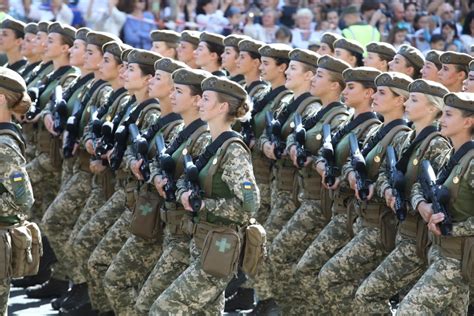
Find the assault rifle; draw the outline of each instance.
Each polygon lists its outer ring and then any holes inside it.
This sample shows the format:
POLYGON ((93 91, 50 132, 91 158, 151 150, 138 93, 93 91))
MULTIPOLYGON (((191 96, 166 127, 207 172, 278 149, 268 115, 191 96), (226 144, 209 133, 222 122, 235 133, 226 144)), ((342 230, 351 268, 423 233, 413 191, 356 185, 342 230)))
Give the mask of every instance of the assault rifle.
POLYGON ((247 146, 250 146, 251 141, 255 138, 255 135, 252 127, 251 120, 250 118, 248 121, 241 122, 241 133, 243 140, 247 146))
POLYGON ((73 150, 76 143, 79 137, 80 129, 80 123, 84 109, 84 108, 79 100, 76 100, 74 104, 73 113, 68 119, 66 125, 66 130, 68 133, 66 137, 65 142, 63 148, 63 154, 64 158, 71 158, 73 155, 73 150))
POLYGON ((61 85, 57 85, 55 89, 55 103, 53 113, 53 129, 56 133, 60 134, 64 131, 67 119, 68 110, 66 102, 63 97, 63 90, 61 85))
POLYGON ((274 146, 274 154, 277 159, 280 159, 284 151, 285 147, 285 143, 281 141, 281 124, 278 119, 274 119, 272 113, 269 111, 265 113, 266 123, 266 132, 267 136, 270 140, 270 141, 274 146))
POLYGON ((351 133, 349 136, 350 147, 351 151, 351 165, 355 173, 356 182, 357 190, 359 194, 360 200, 366 201, 369 194, 369 186, 370 182, 367 178, 366 162, 359 148, 358 142, 355 134, 351 133))
POLYGON ((329 124, 323 124, 323 143, 321 151, 322 156, 326 161, 325 179, 324 180, 327 185, 330 186, 334 185, 335 181, 337 168, 335 165, 335 155, 333 146, 332 141, 331 128, 329 124))
POLYGON ((164 139, 162 134, 160 132, 155 139, 156 146, 157 150, 156 160, 162 177, 168 180, 163 189, 165 193, 165 200, 169 202, 176 201, 175 190, 176 192, 176 187, 173 175, 175 171, 175 162, 171 156, 166 151, 166 147, 164 139))
POLYGON ((442 235, 447 236, 452 234, 452 219, 446 208, 450 198, 449 191, 445 186, 436 184, 436 176, 432 167, 428 160, 422 160, 422 169, 420 177, 420 183, 422 187, 423 194, 425 198, 428 202, 432 204, 433 214, 444 213, 444 219, 439 225, 442 235))
POLYGON ((303 167, 307 159, 307 153, 305 149, 306 133, 306 131, 303 124, 302 123, 302 118, 300 114, 296 113, 294 117, 294 131, 296 143, 296 152, 297 164, 299 168, 303 167))
POLYGON ((403 173, 396 168, 397 160, 396 153, 393 146, 389 145, 386 150, 387 158, 387 162, 388 178, 389 184, 392 189, 392 194, 395 199, 395 206, 394 206, 397 217, 399 221, 404 221, 407 215, 407 211, 404 199, 405 183, 405 177, 403 173))
POLYGON ((191 194, 189 197, 189 201, 194 217, 201 208, 202 202, 202 191, 199 184, 199 171, 193 161, 191 156, 188 154, 183 156, 184 160, 185 185, 188 190, 191 190, 191 194))
POLYGON ((37 115, 41 113, 41 109, 38 105, 40 93, 40 89, 37 87, 32 87, 27 90, 27 92, 32 102, 32 103, 29 110, 26 114, 27 121, 28 120, 33 120, 37 115))
POLYGON ((148 143, 146 139, 142 136, 141 136, 137 125, 133 123, 128 126, 128 128, 132 142, 132 146, 135 156, 137 160, 143 160, 143 161, 140 167, 140 172, 144 179, 144 181, 148 181, 150 177, 149 161, 147 156, 148 152, 148 143))

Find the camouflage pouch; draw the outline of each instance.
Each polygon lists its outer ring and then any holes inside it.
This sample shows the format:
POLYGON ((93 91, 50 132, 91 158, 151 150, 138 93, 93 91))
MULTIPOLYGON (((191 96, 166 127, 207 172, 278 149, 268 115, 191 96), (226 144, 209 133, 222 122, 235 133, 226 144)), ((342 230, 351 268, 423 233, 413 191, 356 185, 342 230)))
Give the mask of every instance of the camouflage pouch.
POLYGON ((236 273, 237 273, 238 264, 241 246, 240 242, 240 238, 238 234, 234 229, 226 227, 221 227, 209 231, 205 239, 205 240, 201 256, 201 265, 203 271, 213 276, 221 278, 227 278, 236 273))
POLYGON ((10 278, 12 275, 11 261, 12 259, 12 250, 11 239, 10 235, 8 231, 4 229, 0 229, 0 279, 10 278))
POLYGON ((398 222, 394 213, 391 209, 385 208, 381 211, 380 215, 379 228, 380 226, 381 242, 383 249, 387 252, 391 252, 395 247, 395 241, 397 229, 397 224, 398 222))
POLYGON ((464 241, 462 258, 461 265, 461 273, 463 277, 470 286, 474 286, 474 237, 467 237, 464 241))
POLYGON ((330 195, 330 191, 323 187, 321 187, 321 208, 324 216, 327 221, 330 221, 332 217, 332 207, 333 201, 330 195))
POLYGON ((160 218, 160 209, 162 198, 155 192, 150 192, 146 189, 142 189, 139 194, 133 211, 132 218, 129 229, 132 234, 147 240, 162 238, 163 234, 163 224, 160 218))
POLYGON ((51 163, 53 168, 57 170, 61 168, 62 164, 62 158, 61 154, 62 144, 62 140, 58 137, 53 137, 55 138, 51 138, 49 151, 51 163))
POLYGON ((137 197, 136 196, 137 194, 136 189, 137 191, 137 186, 135 182, 134 181, 130 181, 132 182, 127 183, 125 187, 125 192, 126 206, 131 210, 135 209, 134 208, 137 197))
POLYGON ((420 216, 417 220, 416 241, 416 250, 417 256, 425 261, 427 261, 427 257, 428 251, 431 245, 429 238, 429 235, 427 226, 423 219, 420 216))
POLYGON ((12 277, 20 277, 32 275, 36 275, 39 268, 39 263, 42 251, 41 234, 37 225, 29 222, 26 222, 19 226, 15 226, 9 229, 12 243, 12 277))
POLYGON ((243 272, 247 275, 252 278, 256 276, 261 265, 263 261, 267 254, 266 247, 266 234, 265 230, 262 225, 259 224, 254 221, 245 228, 244 242, 243 251, 242 263, 241 267, 243 272))

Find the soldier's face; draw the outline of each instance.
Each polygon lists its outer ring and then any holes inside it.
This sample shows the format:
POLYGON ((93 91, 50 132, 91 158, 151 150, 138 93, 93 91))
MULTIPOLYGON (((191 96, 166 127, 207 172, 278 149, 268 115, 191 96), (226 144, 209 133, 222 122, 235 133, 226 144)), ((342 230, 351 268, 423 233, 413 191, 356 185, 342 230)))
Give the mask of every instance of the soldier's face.
POLYGON ((238 57, 239 57, 235 48, 231 47, 225 47, 225 49, 222 55, 221 54, 222 62, 222 67, 227 70, 232 71, 237 68, 237 61, 238 57))
POLYGON ((86 43, 82 40, 78 39, 74 41, 73 46, 69 49, 70 55, 70 64, 71 66, 82 67, 84 64, 85 57, 86 51, 86 43))
POLYGON ((372 96, 373 100, 372 105, 374 111, 379 113, 383 115, 392 111, 400 100, 396 98, 403 98, 395 95, 388 87, 384 86, 378 86, 376 93, 372 96))
POLYGON ((372 94, 372 89, 365 89, 361 83, 357 82, 347 82, 345 89, 341 92, 344 98, 344 102, 347 106, 352 107, 356 107, 362 104, 368 100, 370 101, 370 98, 372 94))
POLYGON ((474 93, 474 71, 470 71, 468 77, 463 82, 463 92, 467 92, 474 93))
POLYGON ((201 98, 199 95, 193 96, 191 94, 191 90, 189 86, 180 84, 174 84, 174 88, 170 96, 171 103, 173 112, 180 114, 184 113, 188 111, 198 111, 198 106, 197 108, 198 103, 201 98))
POLYGON ((122 65, 118 63, 113 55, 107 52, 106 52, 103 57, 101 62, 99 66, 99 72, 101 80, 110 81, 114 80, 119 76, 119 72, 122 65))
POLYGON ((250 73, 259 67, 259 63, 258 60, 253 60, 248 52, 239 52, 239 57, 237 61, 237 65, 238 73, 244 75, 250 73))
POLYGON ((168 47, 166 43, 162 41, 155 41, 152 46, 151 51, 155 52, 163 56, 164 57, 175 58, 175 53, 174 49, 168 47))
POLYGON ((103 57, 101 50, 95 45, 91 44, 87 44, 86 52, 84 62, 84 68, 87 70, 92 71, 96 71, 98 70, 103 57))
POLYGON ((310 93, 314 96, 323 96, 327 94, 333 82, 330 79, 330 75, 328 71, 328 70, 322 68, 318 68, 315 75, 312 77, 311 82, 310 93))
POLYGON ((462 134, 466 133, 466 129, 470 134, 473 127, 474 121, 473 117, 464 117, 461 110, 446 105, 443 109, 443 113, 440 122, 441 130, 441 134, 446 137, 451 137, 462 134))
POLYGON ((457 70, 455 65, 451 64, 443 64, 441 69, 438 73, 439 81, 444 85, 452 92, 460 92, 458 91, 452 91, 450 90, 454 88, 465 80, 465 74, 463 71, 459 71, 457 70))
POLYGON ((324 43, 322 43, 321 42, 320 47, 317 52, 319 54, 322 56, 325 55, 333 55, 333 53, 330 48, 328 44, 324 43))
POLYGON ((412 76, 411 72, 410 74, 408 68, 412 68, 411 67, 407 67, 407 63, 406 58, 399 54, 396 54, 393 60, 388 63, 390 72, 391 71, 398 72, 406 74, 410 76, 412 76))
POLYGON ((13 30, 5 28, 0 30, 0 50, 4 52, 7 52, 18 47, 22 44, 22 39, 20 38, 16 38, 15 32, 13 30))
POLYGON ((199 113, 200 118, 205 121, 208 122, 220 116, 224 118, 229 107, 224 105, 228 103, 218 103, 218 97, 216 92, 207 90, 203 92, 203 95, 201 99, 198 103, 199 113))
POLYGON ((160 99, 168 97, 171 93, 173 88, 173 84, 170 73, 160 70, 156 70, 154 77, 151 78, 148 85, 148 89, 150 97, 160 99))
POLYGON ((46 56, 52 59, 56 58, 69 51, 69 49, 68 45, 63 44, 61 35, 58 33, 50 33, 48 36, 47 42, 47 46, 45 54, 46 56))
POLYGON ((46 50, 47 38, 48 37, 47 33, 43 32, 38 32, 36 36, 35 42, 34 45, 34 52, 37 54, 42 55, 44 54, 46 50))
POLYGON ((365 56, 363 60, 364 62, 364 66, 371 67, 375 68, 381 71, 387 71, 387 62, 383 61, 377 53, 368 52, 366 58, 365 56))
POLYGON ((405 111, 407 118, 411 121, 415 123, 426 118, 427 114, 431 113, 431 112, 436 110, 428 101, 425 95, 418 93, 410 93, 408 99, 405 103, 405 111))
POLYGON ((186 63, 191 63, 194 59, 194 52, 195 48, 192 44, 188 42, 182 41, 179 45, 177 51, 178 60, 183 62, 186 63))
POLYGON ((439 81, 438 73, 438 69, 435 64, 429 61, 425 61, 425 63, 420 72, 422 76, 422 79, 435 81, 439 81))
POLYGON ((305 73, 303 64, 300 62, 292 60, 291 62, 290 60, 289 66, 285 73, 286 75, 286 80, 285 87, 288 89, 293 90, 303 85, 304 81, 304 75, 305 73))
POLYGON ((24 57, 29 58, 34 56, 35 55, 33 50, 34 48, 34 43, 36 36, 35 34, 30 33, 26 33, 21 47, 21 53, 24 57))
POLYGON ((197 48, 194 52, 194 56, 196 64, 201 67, 205 66, 205 65, 209 64, 210 61, 212 57, 211 58, 211 53, 207 46, 208 45, 204 42, 200 42, 197 48))
POLYGON ((355 67, 356 63, 356 59, 350 52, 345 49, 337 48, 335 48, 335 51, 334 56, 344 61, 345 61, 354 67, 355 67))
POLYGON ((261 59, 261 63, 259 68, 260 70, 262 79, 271 82, 284 75, 285 68, 277 67, 276 62, 273 58, 269 57, 262 56, 261 59))

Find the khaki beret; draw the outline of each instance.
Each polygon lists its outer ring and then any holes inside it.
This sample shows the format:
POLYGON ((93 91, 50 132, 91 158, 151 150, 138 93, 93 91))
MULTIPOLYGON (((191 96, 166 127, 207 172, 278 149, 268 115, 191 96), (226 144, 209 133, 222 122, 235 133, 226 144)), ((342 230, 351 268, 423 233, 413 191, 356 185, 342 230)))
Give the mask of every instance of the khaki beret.
POLYGON ((38 22, 38 32, 41 32, 48 33, 48 29, 51 23, 52 25, 52 22, 48 21, 40 21, 42 22, 38 22))
POLYGON ((319 41, 312 40, 308 42, 308 49, 310 50, 319 49, 321 46, 321 42, 319 41))
POLYGON ((424 64, 424 57, 422 53, 416 48, 412 46, 405 44, 401 46, 397 52, 397 54, 399 54, 404 57, 415 66, 419 68, 422 68, 424 64))
POLYGON ((121 43, 114 41, 110 41, 103 45, 102 48, 103 53, 109 53, 121 60, 121 57, 124 50, 124 46, 121 45, 121 43))
POLYGON ((347 68, 342 74, 345 82, 366 82, 371 83, 375 86, 375 80, 382 72, 375 68, 371 67, 367 67, 363 67, 351 68, 347 68))
POLYGON ((445 86, 437 82, 431 81, 432 80, 417 79, 410 84, 408 88, 409 93, 410 92, 415 92, 419 93, 428 94, 432 96, 443 98, 449 91, 445 86))
POLYGON ((319 57, 320 59, 320 55, 312 51, 305 49, 301 49, 297 48, 290 51, 289 55, 289 59, 293 61, 296 61, 304 63, 317 68, 319 57))
POLYGON ((245 39, 251 39, 247 36, 243 35, 232 34, 225 37, 223 42, 225 47, 233 47, 237 49, 238 51, 239 46, 239 42, 245 39))
POLYGON ((26 84, 24 80, 17 72, 5 67, 0 67, 0 87, 2 87, 8 90, 19 93, 23 93, 26 92, 26 84))
POLYGON ((153 52, 141 49, 134 49, 129 53, 128 58, 128 63, 136 63, 141 65, 154 67, 156 61, 157 61, 162 58, 160 55, 153 52))
POLYGON ((123 44, 123 52, 122 50, 121 58, 122 62, 128 62, 128 58, 129 54, 133 51, 134 48, 132 46, 125 44, 123 44))
POLYGON ((247 93, 242 86, 226 78, 222 77, 211 76, 203 81, 201 86, 203 91, 209 90, 225 94, 240 100, 245 100, 247 97, 247 93))
POLYGON ((326 32, 322 35, 320 43, 324 43, 326 44, 332 49, 330 50, 334 50, 334 42, 341 38, 341 36, 340 35, 328 32, 326 32))
POLYGON ((238 45, 239 51, 242 51, 254 53, 260 55, 259 50, 265 43, 251 39, 245 39, 241 41, 240 41, 238 45))
POLYGON ((342 74, 346 69, 350 68, 350 65, 346 62, 344 61, 328 55, 326 55, 320 57, 317 64, 317 67, 338 73, 342 74))
POLYGON ((442 65, 441 61, 440 60, 440 56, 444 53, 441 51, 435 50, 431 50, 427 52, 425 59, 427 61, 434 63, 438 69, 441 69, 442 65))
POLYGON ((183 31, 181 34, 180 42, 181 41, 189 42, 195 46, 198 46, 200 39, 200 35, 201 33, 197 31, 183 31))
POLYGON ((259 50, 260 55, 266 57, 276 58, 280 58, 288 60, 289 58, 289 54, 293 48, 288 45, 276 43, 277 44, 270 44, 262 46, 259 50))
POLYGON ((67 40, 68 44, 72 45, 75 39, 76 35, 76 29, 71 26, 57 22, 53 22, 48 28, 48 33, 57 33, 61 35, 67 40))
POLYGON ((155 30, 150 33, 150 36, 152 40, 152 41, 157 42, 159 41, 171 43, 179 43, 181 37, 180 34, 174 31, 170 30, 155 30))
POLYGON ((211 76, 209 72, 202 70, 196 69, 192 69, 187 67, 185 68, 178 69, 172 73, 172 78, 174 83, 177 84, 201 86, 202 82, 207 78, 211 76))
POLYGON ((182 68, 187 67, 187 65, 181 62, 174 60, 170 58, 162 58, 158 60, 154 63, 155 70, 161 70, 167 72, 171 74, 176 70, 182 68))
POLYGON ((20 32, 20 33, 24 34, 25 32, 24 27, 25 29, 26 24, 21 21, 11 18, 5 18, 1 23, 1 28, 4 29, 9 29, 20 32))
POLYGON ((357 41, 349 39, 344 38, 340 38, 334 42, 334 48, 337 48, 344 49, 350 52, 355 53, 362 54, 364 53, 364 49, 362 45, 357 41))
POLYGON ((87 35, 87 44, 90 44, 98 46, 101 50, 104 45, 105 44, 111 41, 115 41, 121 43, 123 42, 117 37, 109 33, 102 32, 90 31, 87 35))
POLYGON ((455 93, 448 93, 448 94, 444 96, 444 101, 445 105, 463 110, 473 113, 474 113, 474 94, 472 93, 462 92, 459 92, 455 93))
POLYGON ((474 71, 474 60, 470 62, 469 65, 469 71, 474 71))
POLYGON ((472 60, 472 58, 470 55, 463 53, 454 52, 448 51, 450 52, 444 52, 440 57, 440 62, 443 64, 452 64, 459 65, 467 67, 472 60))
POLYGON ((38 30, 38 24, 33 22, 26 24, 25 29, 24 27, 24 32, 26 33, 37 34, 38 30))
POLYGON ((396 54, 396 50, 393 45, 383 42, 372 42, 368 44, 367 44, 366 48, 367 52, 375 53, 390 58, 388 59, 393 59, 396 54))
POLYGON ((380 86, 385 86, 393 88, 396 88, 404 90, 408 92, 408 87, 411 82, 413 82, 412 78, 404 74, 397 72, 387 72, 380 74, 375 80, 375 85, 379 87, 380 86))
POLYGON ((218 34, 206 32, 202 32, 200 36, 200 41, 206 42, 212 45, 224 46, 223 39, 224 41, 224 36, 218 34))
POLYGON ((76 32, 76 39, 81 40, 85 42, 87 42, 87 34, 92 31, 90 28, 84 27, 80 27, 76 32))

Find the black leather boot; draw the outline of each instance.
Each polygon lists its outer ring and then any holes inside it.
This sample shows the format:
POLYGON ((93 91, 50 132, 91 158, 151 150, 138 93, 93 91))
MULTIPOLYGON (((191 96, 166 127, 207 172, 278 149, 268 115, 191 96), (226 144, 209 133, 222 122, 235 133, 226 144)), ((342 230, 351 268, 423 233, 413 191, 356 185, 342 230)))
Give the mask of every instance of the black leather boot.
POLYGON ((240 310, 251 310, 255 307, 254 294, 254 290, 250 288, 238 288, 235 294, 225 300, 225 312, 232 312, 240 310))
POLYGON ((277 304, 273 298, 270 299, 258 301, 257 305, 256 306, 251 313, 248 313, 247 316, 251 315, 252 316, 263 316, 272 315, 270 316, 276 315, 274 316, 282 314, 280 312, 277 304))
POLYGON ((71 295, 67 297, 61 305, 60 311, 64 311, 71 310, 78 307, 90 302, 90 300, 88 294, 88 290, 87 283, 82 283, 80 284, 74 284, 71 289, 71 295))
POLYGON ((32 298, 52 298, 59 297, 65 293, 66 293, 69 287, 69 282, 52 278, 42 284, 33 286, 26 289, 26 293, 27 297, 32 298))

